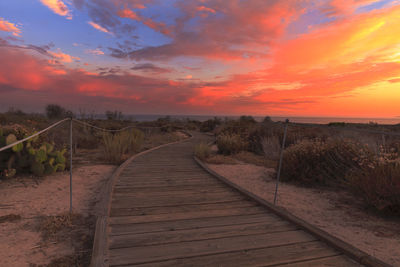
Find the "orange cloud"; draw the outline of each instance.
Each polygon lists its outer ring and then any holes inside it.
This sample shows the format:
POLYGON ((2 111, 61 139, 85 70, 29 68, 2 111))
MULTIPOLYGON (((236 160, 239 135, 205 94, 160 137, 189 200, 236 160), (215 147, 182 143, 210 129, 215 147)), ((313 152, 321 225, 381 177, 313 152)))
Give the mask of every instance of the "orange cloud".
POLYGON ((3 31, 10 32, 15 36, 19 37, 21 33, 21 31, 16 24, 7 21, 3 18, 0 18, 0 31, 3 31))
POLYGON ((74 60, 80 60, 80 58, 79 57, 75 57, 64 53, 59 49, 58 48, 57 52, 48 51, 48 53, 54 57, 62 62, 70 63, 71 62, 74 60))
POLYGON ((72 19, 72 15, 70 10, 69 9, 62 0, 40 0, 42 4, 46 6, 50 9, 56 14, 66 17, 68 19, 72 19))
POLYGON ((105 28, 98 24, 92 21, 89 21, 88 24, 92 26, 94 28, 102 32, 107 33, 112 35, 113 33, 109 31, 105 28))

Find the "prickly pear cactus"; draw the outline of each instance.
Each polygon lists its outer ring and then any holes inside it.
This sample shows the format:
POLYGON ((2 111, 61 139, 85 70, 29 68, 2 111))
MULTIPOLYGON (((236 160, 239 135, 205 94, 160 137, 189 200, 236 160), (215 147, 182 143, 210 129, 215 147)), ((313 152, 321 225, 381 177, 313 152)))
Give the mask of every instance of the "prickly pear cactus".
MULTIPOLYGON (((0 152, 0 177, 8 178, 13 176, 17 173, 30 172, 37 176, 41 176, 54 173, 58 171, 64 171, 66 166, 66 159, 64 155, 66 153, 66 149, 56 150, 53 143, 39 141, 39 137, 35 137, 27 141, 14 146, 10 149, 0 152)), ((21 138, 25 138, 30 135, 26 133, 14 132, 5 132, 0 127, 0 147, 11 144, 18 141, 17 135, 21 138)))

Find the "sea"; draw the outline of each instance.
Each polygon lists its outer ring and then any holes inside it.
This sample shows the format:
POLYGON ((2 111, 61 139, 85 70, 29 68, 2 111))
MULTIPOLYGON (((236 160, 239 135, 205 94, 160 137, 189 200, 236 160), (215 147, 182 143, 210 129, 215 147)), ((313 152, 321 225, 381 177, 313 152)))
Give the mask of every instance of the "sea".
MULTIPOLYGON (((287 117, 283 116, 270 116, 272 121, 284 121, 288 118, 290 122, 300 123, 321 124, 327 124, 333 122, 358 123, 375 123, 385 125, 389 125, 400 124, 400 116, 395 118, 361 118, 339 117, 301 117, 291 116, 287 117)), ((236 119, 241 116, 227 116, 205 115, 160 115, 138 114, 133 114, 131 115, 123 115, 127 118, 138 121, 153 121, 168 116, 172 119, 190 119, 194 120, 203 121, 217 117, 221 119, 227 118, 230 119, 236 119)), ((262 116, 253 116, 254 120, 261 121, 266 117, 262 116)))

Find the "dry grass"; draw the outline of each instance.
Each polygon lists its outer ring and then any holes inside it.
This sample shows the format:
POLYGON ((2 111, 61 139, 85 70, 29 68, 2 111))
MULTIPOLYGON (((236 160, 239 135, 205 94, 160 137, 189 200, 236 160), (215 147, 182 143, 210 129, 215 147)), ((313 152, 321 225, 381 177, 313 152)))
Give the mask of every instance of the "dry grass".
POLYGON ((348 176, 347 178, 357 194, 361 196, 368 205, 385 214, 400 215, 400 160, 394 161, 385 159, 368 166, 364 166, 360 169, 353 170, 348 176))
POLYGON ((201 144, 197 144, 194 148, 194 152, 195 156, 202 160, 205 160, 210 157, 211 153, 211 148, 205 143, 199 143, 201 144))
POLYGON ((32 264, 31 267, 39 267, 44 266, 48 267, 81 266, 89 266, 91 257, 95 224, 95 217, 91 216, 85 217, 80 214, 71 214, 67 212, 58 215, 41 217, 38 222, 37 228, 41 233, 43 245, 56 242, 71 242, 74 247, 74 254, 65 256, 51 261, 50 264, 44 265, 40 265, 32 264))
POLYGON ((237 134, 223 134, 218 136, 216 142, 218 149, 219 153, 220 153, 224 155, 229 155, 238 153, 241 151, 246 150, 248 144, 242 140, 241 136, 237 134))
POLYGON ((71 214, 66 212, 62 214, 54 216, 45 216, 41 218, 37 229, 41 232, 43 240, 51 240, 59 238, 59 233, 72 230, 75 225, 82 221, 82 216, 78 214, 71 214))
POLYGON ((130 153, 138 152, 144 140, 144 135, 141 131, 136 129, 131 129, 133 130, 125 131, 120 133, 114 134, 107 133, 103 135, 105 157, 108 162, 116 164, 120 164, 121 163, 128 158, 130 153))

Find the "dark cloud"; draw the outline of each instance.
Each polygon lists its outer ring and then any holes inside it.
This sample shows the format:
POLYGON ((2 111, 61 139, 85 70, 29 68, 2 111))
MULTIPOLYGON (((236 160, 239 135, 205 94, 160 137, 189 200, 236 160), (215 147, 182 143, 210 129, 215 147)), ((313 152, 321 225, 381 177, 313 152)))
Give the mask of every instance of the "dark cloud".
POLYGON ((135 70, 145 72, 150 72, 159 74, 164 73, 168 73, 172 71, 171 69, 159 67, 151 63, 144 63, 142 64, 136 64, 133 68, 132 66, 131 70, 135 70))

